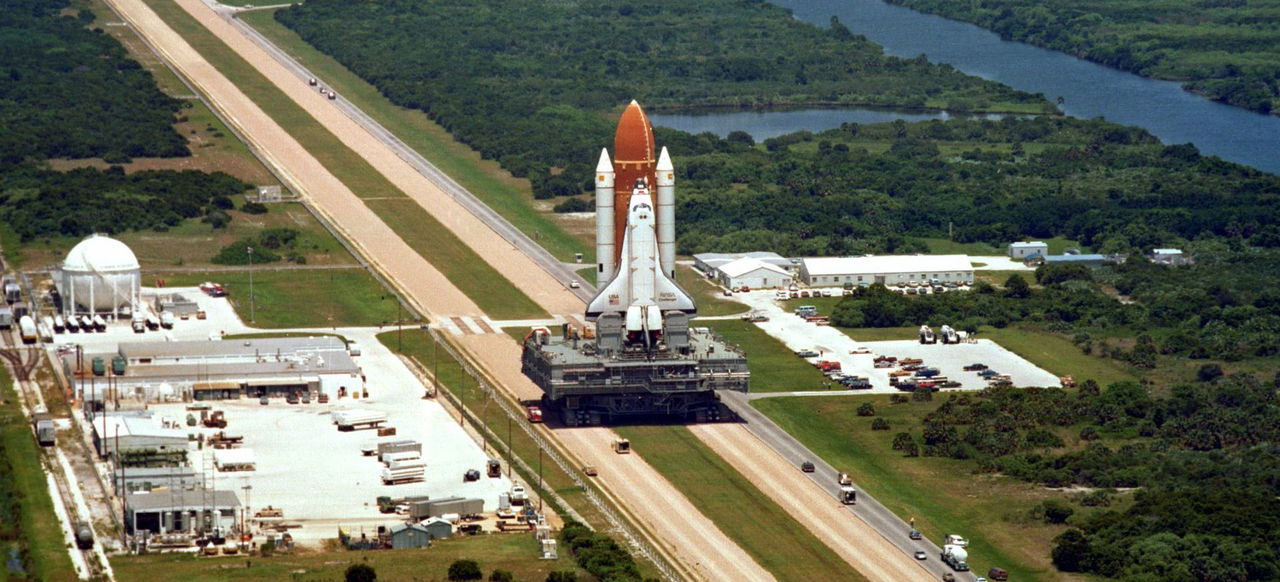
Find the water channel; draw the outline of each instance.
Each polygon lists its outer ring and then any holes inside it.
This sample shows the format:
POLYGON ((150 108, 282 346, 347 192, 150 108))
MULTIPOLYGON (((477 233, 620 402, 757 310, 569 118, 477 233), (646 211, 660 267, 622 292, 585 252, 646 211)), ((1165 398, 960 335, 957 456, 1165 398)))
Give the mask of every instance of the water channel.
MULTIPOLYGON (((1182 90, 1177 83, 1145 78, 1026 44, 1001 40, 996 34, 974 26, 883 3, 879 0, 772 0, 775 4, 791 9, 798 19, 825 27, 834 15, 851 30, 885 47, 887 54, 909 58, 925 53, 932 62, 949 64, 964 72, 1032 93, 1040 92, 1052 100, 1063 97, 1062 111, 1078 118, 1102 117, 1118 123, 1143 127, 1168 144, 1193 142, 1203 153, 1280 174, 1280 117, 1264 115, 1213 102, 1182 90)), ((744 130, 758 140, 800 130, 821 131, 850 121, 868 123, 902 118, 911 121, 946 117, 942 114, 898 113, 874 110, 825 109, 775 112, 736 112, 689 115, 652 115, 654 124, 693 132, 710 131, 723 135, 734 130, 744 130)))

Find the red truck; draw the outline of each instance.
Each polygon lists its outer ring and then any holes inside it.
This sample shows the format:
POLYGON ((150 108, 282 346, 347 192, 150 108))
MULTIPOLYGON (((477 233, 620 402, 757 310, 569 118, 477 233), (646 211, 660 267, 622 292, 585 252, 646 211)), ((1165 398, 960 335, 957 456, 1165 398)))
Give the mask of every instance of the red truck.
POLYGON ((840 362, 821 360, 814 364, 821 372, 839 371, 842 369, 840 362))
POLYGON ((543 422, 543 414, 539 406, 535 405, 527 405, 527 417, 530 423, 539 423, 543 422))

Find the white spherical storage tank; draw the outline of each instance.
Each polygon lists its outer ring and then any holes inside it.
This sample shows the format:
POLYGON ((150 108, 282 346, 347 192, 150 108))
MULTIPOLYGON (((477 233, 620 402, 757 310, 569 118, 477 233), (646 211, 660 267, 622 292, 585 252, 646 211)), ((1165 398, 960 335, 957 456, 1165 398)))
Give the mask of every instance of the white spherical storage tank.
POLYGON ((134 254, 124 243, 101 234, 94 234, 83 240, 70 251, 62 266, 62 289, 64 309, 67 313, 113 314, 117 316, 122 312, 130 312, 140 301, 140 266, 134 254))

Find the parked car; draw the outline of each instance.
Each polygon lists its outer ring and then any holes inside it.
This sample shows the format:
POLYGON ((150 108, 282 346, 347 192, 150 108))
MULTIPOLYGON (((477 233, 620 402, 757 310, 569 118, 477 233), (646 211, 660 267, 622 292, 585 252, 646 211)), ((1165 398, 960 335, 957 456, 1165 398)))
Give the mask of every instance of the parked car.
POLYGON ((914 540, 922 540, 922 535, 920 531, 915 529, 911 529, 909 533, 909 539, 914 540))
POLYGON ((927 558, 927 553, 921 550, 920 551, 916 551, 914 554, 915 559, 920 560, 926 560, 927 558))
POLYGON ((992 580, 1002 582, 1008 580, 1008 572, 1002 568, 996 567, 991 567, 986 575, 992 580))
POLYGON ((814 357, 818 357, 820 354, 814 350, 810 349, 798 350, 800 351, 795 352, 798 357, 805 358, 814 357))
POLYGON ((989 378, 994 377, 1000 375, 997 371, 992 370, 988 368, 978 372, 978 375, 984 378, 989 378))
POLYGON ((967 365, 963 367, 963 371, 980 371, 985 370, 989 367, 987 365, 980 363, 972 363, 974 364, 967 365))
POLYGON ((802 471, 806 473, 811 473, 815 471, 815 464, 809 461, 804 461, 801 465, 802 471))

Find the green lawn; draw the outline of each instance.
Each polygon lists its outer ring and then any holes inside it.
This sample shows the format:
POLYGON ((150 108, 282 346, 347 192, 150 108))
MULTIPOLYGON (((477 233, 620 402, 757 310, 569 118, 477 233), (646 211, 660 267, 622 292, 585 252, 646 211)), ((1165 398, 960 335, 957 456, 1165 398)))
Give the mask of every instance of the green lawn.
POLYGON ((594 263, 594 247, 588 240, 570 235, 548 214, 534 209, 528 180, 513 178, 494 161, 481 159, 479 154, 457 141, 441 127, 433 122, 421 111, 399 107, 391 103, 375 88, 331 58, 315 49, 291 31, 274 20, 272 11, 265 10, 245 14, 241 17, 314 72, 344 98, 356 105, 500 214, 523 232, 534 237, 543 247, 562 260, 572 260, 575 253, 583 253, 585 263, 594 263))
MULTIPOLYGON (((0 530, 6 532, 0 538, 0 559, 9 560, 8 550, 25 545, 30 557, 29 579, 47 581, 71 581, 77 578, 66 549, 62 531, 49 496, 39 448, 36 444, 30 424, 20 409, 11 378, 6 368, 0 367, 0 423, 0 451, 11 470, 0 475, 0 500, 6 504, 6 509, 0 513, 0 530), (17 522, 10 522, 7 513, 11 509, 17 522)), ((6 569, 0 569, 0 580, 21 579, 6 569)))
POLYGON ((961 243, 941 238, 921 238, 920 241, 924 242, 931 254, 961 254, 979 256, 989 256, 1002 254, 1001 250, 990 244, 984 242, 966 243, 961 243))
MULTIPOLYGON (((328 169, 355 193, 364 198, 406 198, 404 205, 369 204, 372 209, 405 240, 418 240, 420 245, 409 244, 483 308, 487 304, 500 312, 490 314, 496 317, 527 313, 532 302, 450 232, 434 221, 426 222, 420 219, 429 215, 413 202, 413 217, 407 216, 411 209, 407 197, 384 177, 224 44, 217 39, 177 5, 156 0, 146 0, 149 6, 269 115, 283 127, 328 169), (476 272, 488 271, 482 279, 488 284, 478 288, 475 283, 476 272), (425 235, 429 245, 420 244, 425 235)), ((389 200, 370 201, 383 204, 389 200)))
POLYGON ((807 529, 705 445, 684 426, 620 426, 617 431, 632 442, 633 447, 727 535, 781 582, 807 582, 817 580, 867 580, 864 576, 852 568, 807 529))
POLYGON ((188 582, 220 582, 226 580, 298 581, 330 582, 343 579, 343 572, 352 563, 366 563, 375 569, 378 580, 397 581, 422 580, 445 580, 450 563, 459 559, 473 559, 479 563, 487 578, 493 569, 499 568, 513 571, 516 580, 541 581, 552 571, 574 570, 581 579, 587 574, 576 567, 566 547, 557 561, 539 560, 539 543, 529 534, 496 534, 465 536, 435 541, 430 548, 387 551, 361 551, 303 552, 293 555, 278 555, 270 558, 246 557, 201 558, 183 554, 155 554, 139 556, 117 556, 112 559, 112 566, 119 582, 149 582, 160 579, 188 582))
MULTIPOLYGON (((164 232, 148 230, 120 233, 112 236, 124 243, 133 251, 143 269, 214 266, 211 260, 223 247, 247 238, 257 237, 267 228, 290 228, 300 232, 293 251, 306 257, 307 264, 356 264, 356 260, 302 203, 267 204, 267 214, 249 214, 234 210, 227 212, 233 219, 224 229, 215 229, 197 219, 188 219, 164 232)), ((60 263, 72 247, 80 242, 83 238, 58 236, 32 240, 17 247, 25 264, 39 265, 60 263)))
POLYGON ((165 280, 167 286, 192 286, 211 279, 225 285, 231 301, 242 320, 255 327, 266 328, 361 326, 375 326, 394 321, 401 316, 395 296, 366 271, 360 268, 328 270, 253 271, 253 312, 256 322, 250 324, 249 273, 242 271, 207 274, 159 274, 147 276, 165 280))
POLYGON ((496 319, 524 319, 549 317, 546 312, 493 267, 479 257, 416 202, 407 200, 371 200, 366 203, 412 248, 443 271, 450 282, 471 299, 489 316, 496 319))
POLYGON ((1104 387, 1114 382, 1135 381, 1139 379, 1129 366, 1114 360, 1085 354, 1068 339, 1058 334, 1037 330, 1028 326, 1012 326, 1002 329, 983 327, 979 329, 978 337, 992 340, 1034 364, 1056 375, 1072 375, 1078 383, 1091 378, 1104 387))
POLYGON ((914 518, 917 529, 940 545, 943 535, 957 532, 970 540, 970 563, 979 574, 996 565, 1009 570, 1013 580, 1067 580, 1051 567, 1048 554, 1052 538, 1066 528, 1035 522, 1027 517, 1031 508, 1045 498, 1062 494, 1007 478, 973 474, 974 462, 935 458, 906 458, 890 448, 893 435, 901 431, 920 432, 920 418, 943 401, 941 397, 930 403, 888 404, 888 396, 868 396, 864 398, 774 398, 752 401, 753 405, 833 466, 850 473, 857 486, 875 497, 904 520, 914 518), (870 431, 870 419, 856 416, 856 408, 867 401, 875 404, 877 415, 891 422, 890 431, 870 431))
POLYGON ((822 389, 825 378, 818 370, 796 355, 782 343, 753 324, 737 320, 712 320, 698 323, 711 328, 722 336, 731 344, 736 344, 744 350, 751 374, 750 387, 751 392, 770 392, 812 390, 822 389))
POLYGON ((677 265, 676 272, 676 280, 681 287, 692 295, 700 316, 711 316, 730 315, 748 312, 748 307, 741 303, 726 299, 723 295, 723 289, 706 278, 690 266, 686 265, 677 265))

